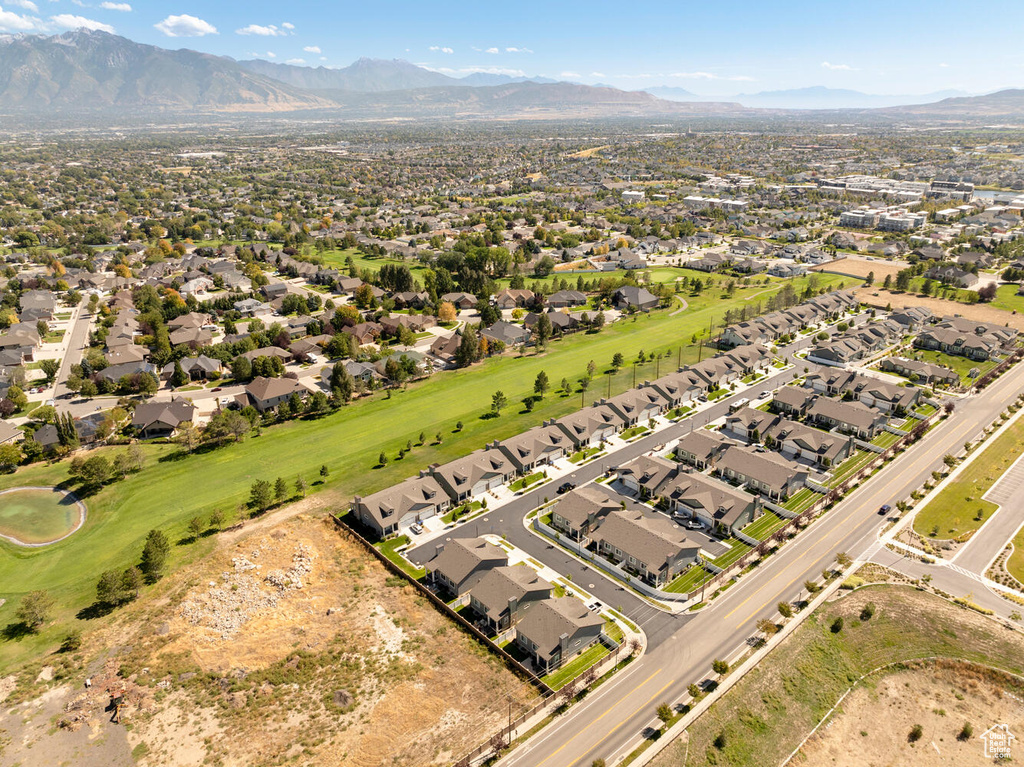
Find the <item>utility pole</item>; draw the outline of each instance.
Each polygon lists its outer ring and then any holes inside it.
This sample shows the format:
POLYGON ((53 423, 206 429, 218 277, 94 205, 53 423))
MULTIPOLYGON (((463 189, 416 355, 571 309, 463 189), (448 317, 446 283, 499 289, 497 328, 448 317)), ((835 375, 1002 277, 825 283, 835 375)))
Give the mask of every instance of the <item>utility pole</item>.
POLYGON ((699 339, 698 344, 699 342, 698 353, 698 363, 701 361, 702 357, 702 339, 699 339))
POLYGON ((677 360, 677 368, 681 368, 681 355, 682 347, 681 345, 678 349, 677 360))
POLYGON ((637 363, 635 361, 633 364, 632 386, 634 389, 636 385, 636 367, 637 363))

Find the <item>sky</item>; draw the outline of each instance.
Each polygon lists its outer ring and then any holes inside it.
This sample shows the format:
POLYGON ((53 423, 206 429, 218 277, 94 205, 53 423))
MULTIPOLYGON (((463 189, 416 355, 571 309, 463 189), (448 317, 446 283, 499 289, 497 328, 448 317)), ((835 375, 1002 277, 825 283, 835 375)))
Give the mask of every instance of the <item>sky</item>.
POLYGON ((878 94, 923 94, 947 90, 981 93, 1024 85, 1024 48, 1019 41, 1024 24, 1024 0, 989 0, 982 4, 933 0, 862 0, 840 4, 821 0, 662 0, 607 0, 494 3, 487 0, 368 0, 349 2, 294 0, 284 3, 261 0, 0 0, 0 33, 53 34, 79 27, 103 30, 164 48, 188 48, 239 59, 256 58, 313 66, 343 67, 362 57, 406 60, 457 77, 479 71, 607 84, 628 90, 671 85, 706 97, 823 85, 878 94))

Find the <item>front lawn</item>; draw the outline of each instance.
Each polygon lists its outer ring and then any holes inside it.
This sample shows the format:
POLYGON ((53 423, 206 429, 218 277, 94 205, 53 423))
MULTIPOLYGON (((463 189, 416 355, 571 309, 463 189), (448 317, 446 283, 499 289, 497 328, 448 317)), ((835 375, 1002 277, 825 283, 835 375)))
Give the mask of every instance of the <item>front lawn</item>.
POLYGON ((823 496, 815 491, 805 487, 792 496, 783 504, 781 504, 783 508, 798 514, 808 509, 823 496))
POLYGON ((376 548, 401 569, 408 574, 417 579, 422 579, 426 573, 425 568, 419 568, 412 565, 403 557, 399 554, 396 550, 408 544, 411 541, 407 535, 400 535, 375 544, 376 548))
POLYGON ((926 403, 921 403, 913 409, 915 413, 926 418, 938 412, 938 409, 933 405, 926 403))
POLYGON ((724 388, 720 388, 710 392, 707 396, 709 402, 716 401, 731 394, 731 390, 724 388))
POLYGON ((635 426, 621 432, 619 436, 622 440, 627 441, 650 432, 649 428, 645 426, 635 426))
POLYGON ((520 478, 510 484, 509 489, 514 492, 517 492, 525 489, 546 479, 544 472, 537 472, 520 478))
POLYGON ((787 520, 777 515, 769 510, 766 510, 758 519, 749 524, 740 531, 744 534, 760 541, 766 540, 775 532, 786 524, 787 520))
POLYGON ((602 452, 602 448, 598 447, 589 447, 591 448, 586 448, 575 453, 569 459, 571 463, 579 464, 597 455, 602 452))
POLYGON ((1013 550, 1006 563, 1006 568, 1010 575, 1014 577, 1019 583, 1024 584, 1024 528, 1021 528, 1012 541, 1013 546, 1013 550))
POLYGON ((599 642, 593 645, 571 661, 550 674, 542 677, 542 681, 554 690, 559 689, 582 674, 588 669, 596 664, 609 654, 609 649, 599 642))
POLYGON ((986 446, 980 454, 975 454, 971 463, 930 502, 917 513, 914 520, 914 529, 920 536, 933 536, 940 539, 954 539, 979 528, 997 509, 996 505, 981 498, 1024 450, 1024 421, 1017 421, 997 439, 986 446), (976 519, 979 511, 983 514, 981 520, 976 519))

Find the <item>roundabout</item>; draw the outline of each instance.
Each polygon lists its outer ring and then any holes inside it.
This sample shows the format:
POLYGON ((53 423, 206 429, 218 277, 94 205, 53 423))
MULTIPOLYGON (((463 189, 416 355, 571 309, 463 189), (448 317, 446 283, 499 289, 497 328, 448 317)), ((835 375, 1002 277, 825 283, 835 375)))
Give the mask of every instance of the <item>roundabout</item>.
POLYGON ((71 536, 81 528, 86 518, 86 506, 73 493, 52 487, 20 487, 0 491, 0 538, 22 547, 38 547, 50 545, 71 536))

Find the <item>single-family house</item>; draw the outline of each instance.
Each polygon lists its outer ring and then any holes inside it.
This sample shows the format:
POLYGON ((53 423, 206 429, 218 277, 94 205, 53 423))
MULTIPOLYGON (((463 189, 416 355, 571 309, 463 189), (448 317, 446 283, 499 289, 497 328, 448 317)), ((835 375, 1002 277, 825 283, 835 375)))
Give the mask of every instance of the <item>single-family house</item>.
POLYGON ((853 434, 864 440, 871 440, 884 429, 888 418, 884 412, 869 407, 859 402, 844 402, 827 397, 819 396, 809 407, 806 414, 809 421, 829 429, 835 428, 840 431, 853 434))
POLYGON ((354 516, 360 523, 374 531, 379 538, 384 538, 433 516, 444 513, 450 508, 450 498, 434 477, 427 475, 407 479, 400 483, 366 497, 355 496, 350 508, 354 516))
POLYGON ((508 565, 508 557, 503 549, 481 538, 461 539, 455 538, 438 546, 435 556, 426 563, 427 576, 431 582, 454 596, 460 596, 472 590, 488 571, 508 565))
POLYGON ((780 456, 768 453, 758 453, 751 449, 740 447, 730 447, 718 462, 715 467, 720 476, 735 484, 746 486, 749 491, 759 493, 775 501, 784 500, 803 487, 809 475, 809 470, 780 456))
POLYGON ((430 466, 429 472, 438 480, 454 503, 459 503, 505 484, 516 476, 517 470, 509 457, 502 451, 491 447, 468 455, 443 465, 430 466))
POLYGON ((700 520, 707 526, 723 532, 734 533, 759 517, 763 512, 762 504, 759 496, 744 492, 718 479, 693 471, 681 471, 664 485, 660 494, 667 500, 671 512, 700 520))
POLYGON ((713 467, 726 451, 738 443, 717 432, 704 429, 696 429, 679 439, 676 449, 675 456, 677 460, 703 470, 713 467))
POLYGON ((261 413, 275 409, 283 402, 287 401, 293 394, 297 394, 303 399, 310 391, 295 379, 287 378, 274 378, 258 377, 245 386, 245 392, 250 403, 261 413))
POLYGON ((663 515, 638 509, 616 511, 609 514, 592 535, 600 555, 636 574, 649 584, 657 587, 667 583, 698 558, 701 545, 687 538, 685 530, 663 515))
POLYGON ((551 598, 553 585, 542 577, 530 566, 523 564, 514 566, 500 566, 487 570, 470 591, 470 608, 482 618, 490 632, 497 633, 517 624, 535 606, 543 600, 551 598))
POLYGON ((603 618, 587 609, 583 602, 573 597, 566 597, 558 599, 547 599, 539 602, 517 621, 515 642, 518 647, 530 656, 536 669, 541 673, 547 673, 565 664, 588 649, 600 640, 604 624, 603 618))
POLYGON ((535 427, 527 431, 499 442, 495 441, 490 447, 499 449, 511 460, 519 473, 525 474, 542 465, 548 465, 569 453, 574 447, 572 442, 562 429, 552 424, 535 427))
POLYGON ((131 425, 140 439, 166 438, 172 436, 183 423, 192 423, 196 408, 190 401, 179 398, 174 398, 169 401, 153 401, 136 405, 133 414, 131 425))

